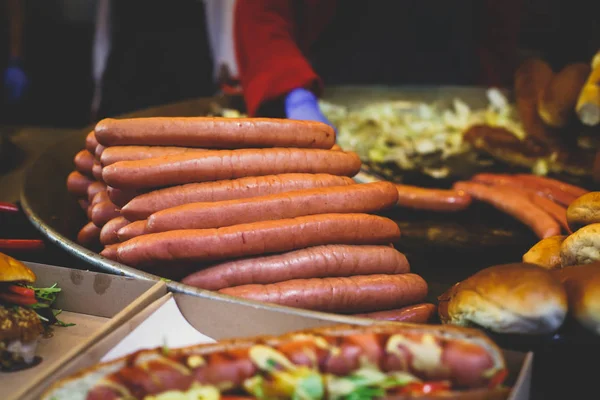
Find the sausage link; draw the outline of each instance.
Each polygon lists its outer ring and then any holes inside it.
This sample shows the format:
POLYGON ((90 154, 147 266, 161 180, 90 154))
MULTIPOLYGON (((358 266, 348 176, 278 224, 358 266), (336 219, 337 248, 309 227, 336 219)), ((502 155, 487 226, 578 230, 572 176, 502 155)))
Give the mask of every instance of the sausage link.
POLYGON ((321 122, 266 118, 245 118, 187 117, 173 118, 156 117, 152 118, 118 119, 105 119, 97 123, 95 130, 96 140, 105 146, 124 145, 146 145, 199 147, 223 149, 277 147, 315 148, 330 149, 335 143, 335 132, 332 127, 321 122))
POLYGON ((563 192, 573 197, 577 198, 586 194, 590 192, 588 190, 580 187, 556 180, 551 178, 527 174, 517 174, 515 178, 522 180, 531 184, 536 183, 547 187, 553 190, 563 192))
POLYGON ((125 226, 119 229, 117 233, 118 241, 123 242, 142 235, 148 233, 146 229, 146 221, 142 220, 132 222, 125 226))
POLYGON ((356 153, 316 149, 272 148, 274 149, 211 150, 198 154, 185 154, 135 161, 122 161, 105 167, 102 173, 103 179, 109 186, 128 189, 153 188, 200 182, 284 173, 327 173, 343 176, 353 176, 360 170, 361 162, 356 153))
POLYGON ((144 193, 143 191, 127 190, 118 189, 108 186, 107 188, 107 192, 110 199, 117 207, 122 207, 129 203, 133 199, 137 196, 144 193))
POLYGON ((94 160, 93 155, 88 151, 84 149, 77 153, 74 159, 75 169, 82 174, 88 177, 93 177, 92 171, 94 160))
POLYGON ((102 228, 100 234, 100 242, 102 245, 106 245, 118 243, 120 241, 117 234, 118 230, 125 226, 129 224, 128 220, 121 216, 109 220, 102 228))
POLYGON ((456 190, 463 190, 478 200, 483 201, 512 216, 531 228, 539 238, 544 238, 561 234, 561 229, 557 222, 546 212, 529 201, 530 200, 519 193, 493 187, 489 187, 482 184, 471 182, 457 182, 454 186, 456 190))
POLYGON ((264 284, 275 283, 295 279, 301 279, 350 276, 354 275, 395 274, 407 273, 410 269, 408 261, 404 255, 392 247, 388 246, 380 246, 326 245, 303 249, 281 254, 236 260, 215 265, 196 272, 184 278, 182 282, 189 285, 209 290, 217 290, 229 287, 251 284, 264 284))
POLYGON ((95 136, 95 132, 91 130, 86 137, 85 142, 85 147, 88 152, 90 152, 90 154, 94 154, 96 147, 98 143, 95 136))
POLYGON ((424 210, 441 211, 460 211, 469 207, 471 203, 471 197, 467 194, 463 192, 454 190, 430 189, 413 186, 396 184, 399 195, 398 206, 424 210))
POLYGON ((94 161, 93 167, 92 169, 92 173, 94 177, 97 181, 104 182, 103 175, 103 169, 101 165, 98 161, 94 161))
POLYGON ((120 214, 119 210, 112 202, 108 201, 104 201, 96 204, 92 207, 91 212, 91 219, 94 224, 100 228, 101 228, 109 221, 114 218, 117 218, 120 214))
POLYGON ((216 228, 260 221, 292 218, 300 216, 331 213, 367 213, 379 211, 393 206, 398 201, 398 193, 393 183, 388 182, 375 182, 377 183, 359 184, 339 187, 317 188, 243 199, 215 202, 193 203, 163 210, 151 215, 147 221, 147 232, 161 232, 180 229, 201 229, 216 228))
POLYGON ((240 178, 233 180, 226 180, 211 182, 195 183, 156 190, 133 198, 130 202, 122 207, 122 214, 132 221, 146 218, 155 212, 180 205, 198 202, 205 202, 222 201, 255 197, 306 189, 350 185, 355 183, 351 178, 326 174, 309 174, 291 173, 287 174, 240 178))
POLYGON ((88 201, 90 201, 91 202, 94 198, 96 194, 102 191, 106 191, 106 186, 105 184, 101 182, 95 181, 89 185, 87 189, 87 193, 88 201))
POLYGON ((185 262, 213 261, 240 257, 284 252, 314 246, 329 244, 389 244, 400 237, 400 230, 395 222, 387 218, 366 214, 321 214, 274 221, 264 221, 214 229, 190 230, 181 230, 143 235, 120 244, 118 250, 118 258, 122 263, 133 266, 157 264, 163 262, 185 262))
POLYGON ((353 316, 364 318, 368 318, 376 320, 417 323, 427 323, 432 319, 436 312, 437 307, 433 304, 429 303, 422 303, 404 307, 396 310, 381 311, 364 314, 356 314, 353 316))
POLYGON ((88 246, 95 245, 99 243, 100 229, 93 222, 89 222, 84 226, 82 227, 77 236, 77 242, 84 246, 88 246))
POLYGON ((68 192, 77 197, 83 198, 87 198, 87 190, 89 185, 93 183, 93 180, 83 175, 77 171, 73 171, 68 175, 67 180, 67 188, 68 192))
POLYGON ((206 150, 204 149, 183 147, 165 146, 116 146, 106 148, 100 159, 102 165, 107 166, 120 161, 131 161, 148 159, 153 158, 181 154, 198 154, 206 150))
POLYGON ((100 144, 95 148, 94 154, 94 158, 96 162, 100 162, 101 161, 101 157, 106 148, 106 147, 100 144))
POLYGON ((300 279, 265 285, 247 285, 223 289, 219 291, 220 293, 251 300, 318 311, 342 313, 382 311, 396 308, 423 301, 427 294, 428 289, 427 284, 420 276, 409 273, 397 275, 375 275, 311 279, 300 279))

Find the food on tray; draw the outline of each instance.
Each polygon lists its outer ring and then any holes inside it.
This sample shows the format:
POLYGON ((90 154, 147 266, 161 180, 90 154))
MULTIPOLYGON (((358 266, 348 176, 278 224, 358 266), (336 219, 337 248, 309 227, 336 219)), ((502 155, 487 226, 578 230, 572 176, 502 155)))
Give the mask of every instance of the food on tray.
POLYGON ((463 134, 470 126, 481 124, 504 128, 520 139, 526 137, 516 119, 515 111, 501 92, 495 89, 491 89, 487 92, 489 103, 488 107, 480 110, 473 110, 465 103, 459 99, 455 99, 452 107, 447 108, 440 104, 412 104, 408 105, 404 102, 385 102, 372 104, 360 109, 353 110, 323 101, 321 107, 325 115, 338 129, 338 142, 343 149, 356 151, 363 161, 370 161, 376 163, 394 163, 404 170, 421 170, 425 173, 434 177, 446 177, 450 172, 447 166, 431 166, 431 158, 443 161, 450 157, 466 153, 471 151, 469 144, 463 141, 463 134))
POLYGON ((561 246, 566 237, 565 235, 559 235, 557 236, 553 236, 543 239, 537 243, 523 255, 522 261, 525 263, 534 264, 549 269, 558 269, 562 267, 561 254, 561 246))
POLYGON ((569 205, 566 212, 566 216, 569 226, 572 231, 575 231, 580 228, 589 224, 600 223, 600 192, 590 192, 579 197, 569 205))
POLYGON ((580 94, 576 107, 577 112, 580 119, 585 125, 594 126, 600 124, 600 51, 598 51, 594 57, 591 63, 592 72, 590 74, 580 94))
MULTIPOLYGON (((218 118, 200 118, 180 119, 154 118, 150 119, 101 121, 88 141, 96 137, 99 143, 94 150, 102 168, 102 179, 87 185, 88 222, 79 233, 78 242, 95 249, 104 246, 100 254, 107 258, 196 286, 246 298, 261 295, 264 301, 316 310, 346 313, 375 313, 372 318, 424 321, 431 315, 431 305, 418 305, 426 297, 427 285, 419 276, 412 274, 406 257, 391 246, 400 236, 398 225, 392 220, 373 214, 395 206, 451 211, 467 208, 471 200, 465 193, 412 187, 384 182, 358 184, 351 178, 362 165, 357 155, 325 142, 331 148, 250 148, 261 140, 263 145, 282 145, 276 135, 260 139, 258 131, 279 126, 282 132, 292 129, 297 137, 292 145, 310 146, 328 130, 317 123, 305 124, 281 120, 247 119, 225 122, 218 118), (173 145, 215 147, 206 141, 215 123, 232 137, 220 139, 225 146, 238 148, 204 150, 173 145), (146 127, 153 133, 145 143, 139 127, 146 127), (205 137, 190 137, 191 129, 199 129, 205 137), (242 141, 243 131, 248 131, 247 142, 242 141), (274 296, 273 290, 281 290, 280 295, 274 296)), ((73 191, 69 191, 81 199, 81 191, 73 191)))
POLYGON ((567 237, 561 245, 561 262, 563 267, 574 265, 585 264, 600 261, 600 222, 594 224, 586 225, 567 237))
POLYGON ((549 270, 530 264, 516 263, 490 267, 482 270, 454 286, 439 298, 438 312, 442 322, 464 326, 479 326, 498 333, 543 334, 555 332, 562 325, 567 313, 567 298, 564 288, 549 270))
POLYGON ((25 264, 0 252, 0 371, 10 371, 26 368, 42 360, 35 357, 38 343, 43 334, 50 334, 49 327, 54 324, 69 326, 55 318, 61 311, 50 309, 61 289, 54 286, 47 288, 33 288, 37 276, 25 264))
POLYGON ((246 338, 184 348, 145 350, 111 362, 97 365, 57 382, 43 394, 42 399, 113 399, 120 398, 143 399, 179 399, 188 398, 225 399, 249 396, 258 399, 348 399, 403 398, 472 398, 503 399, 508 397, 510 389, 503 384, 507 375, 506 363, 499 348, 483 334, 475 330, 451 327, 382 323, 366 327, 339 326, 296 332, 277 337, 246 338))
POLYGON ((569 305, 569 314, 578 322, 583 326, 595 333, 600 335, 600 303, 599 299, 600 293, 600 264, 595 263, 585 265, 569 266, 553 272, 563 284, 567 293, 569 305))

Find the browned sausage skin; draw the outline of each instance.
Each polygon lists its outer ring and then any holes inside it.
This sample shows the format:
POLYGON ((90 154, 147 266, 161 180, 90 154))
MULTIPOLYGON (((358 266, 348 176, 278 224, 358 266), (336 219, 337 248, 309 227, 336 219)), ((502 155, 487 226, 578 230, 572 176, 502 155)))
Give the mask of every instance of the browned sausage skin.
POLYGON ((288 173, 327 173, 343 176, 353 176, 360 170, 361 162, 357 153, 317 149, 274 148, 270 149, 212 150, 196 154, 183 154, 136 161, 120 161, 102 169, 102 180, 112 187, 124 189, 146 189, 191 183, 213 181, 246 177, 288 173))
POLYGON ((97 123, 95 130, 95 135, 98 142, 106 146, 123 145, 149 145, 195 147, 224 149, 247 148, 283 147, 331 149, 335 142, 335 131, 328 125, 320 122, 265 118, 245 118, 237 119, 206 117, 193 117, 171 118, 153 117, 155 118, 115 119, 105 119, 97 123))
POLYGON ((181 230, 149 234, 137 237, 120 244, 118 250, 118 259, 126 265, 154 265, 162 263, 173 263, 215 261, 239 257, 282 252, 325 244, 387 244, 399 238, 400 230, 395 222, 387 218, 366 214, 323 214, 273 221, 263 221, 215 229, 181 230))
POLYGON ((184 278, 182 282, 189 285, 209 290, 217 290, 229 287, 251 284, 264 284, 275 283, 295 279, 303 279, 359 275, 408 273, 410 269, 408 261, 404 255, 392 247, 388 246, 364 245, 359 246, 349 245, 323 245, 274 255, 240 259, 214 265, 196 272, 184 278))
POLYGON ((155 212, 180 205, 198 202, 210 202, 249 198, 306 189, 351 185, 355 183, 351 178, 326 174, 313 174, 291 173, 289 174, 271 175, 210 182, 195 183, 161 189, 138 195, 122 207, 122 214, 132 221, 146 218, 155 212))
POLYGON ((216 202, 193 203, 163 210, 153 214, 148 218, 146 227, 148 232, 161 232, 180 229, 200 229, 217 228, 259 221, 285 219, 299 216, 332 213, 367 213, 379 211, 395 205, 398 199, 398 195, 394 185, 388 182, 375 182, 377 183, 360 184, 338 187, 318 188, 250 198, 216 202))

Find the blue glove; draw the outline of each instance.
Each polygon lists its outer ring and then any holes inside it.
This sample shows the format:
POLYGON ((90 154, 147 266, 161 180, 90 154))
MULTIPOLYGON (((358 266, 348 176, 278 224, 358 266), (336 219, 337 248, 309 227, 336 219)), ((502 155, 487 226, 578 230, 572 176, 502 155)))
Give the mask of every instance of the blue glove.
POLYGON ((4 72, 4 94, 7 101, 12 104, 17 103, 22 99, 28 87, 29 83, 27 76, 21 67, 18 62, 11 62, 4 72))
POLYGON ((335 128, 327 119, 320 110, 316 96, 311 91, 301 88, 292 90, 285 98, 285 110, 287 118, 298 120, 308 120, 322 122, 327 124, 335 128))

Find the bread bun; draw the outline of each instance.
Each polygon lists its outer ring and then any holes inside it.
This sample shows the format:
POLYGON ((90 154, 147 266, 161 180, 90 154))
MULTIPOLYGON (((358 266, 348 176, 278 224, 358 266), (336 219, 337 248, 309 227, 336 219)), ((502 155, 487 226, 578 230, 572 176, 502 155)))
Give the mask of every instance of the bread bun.
POLYGON ((594 263, 592 264, 571 266, 553 272, 564 285, 568 298, 570 315, 583 326, 600 335, 600 263, 594 263))
POLYGON ((600 223, 595 223, 583 227, 567 237, 563 242, 561 246, 561 263, 563 267, 574 265, 587 264, 598 261, 600 261, 600 223))
POLYGON ((538 106, 538 112, 542 120, 549 126, 556 128, 560 128, 566 126, 571 118, 575 113, 575 107, 580 93, 591 71, 590 65, 584 63, 573 63, 562 69, 559 73, 554 75, 548 84, 543 90, 538 106))
POLYGON ((567 297, 563 287, 550 271, 531 264, 515 263, 486 268, 457 284, 439 298, 440 302, 439 311, 442 322, 464 326, 475 325, 500 333, 541 334, 554 332, 562 325, 567 313, 567 297))
POLYGON ((600 192, 590 192, 578 198, 570 204, 567 210, 567 222, 572 232, 576 231, 584 226, 596 223, 600 223, 600 192))
POLYGON ((554 269, 561 268, 561 257, 560 253, 561 249, 561 245, 567 236, 561 235, 557 236, 552 236, 541 240, 537 243, 524 254, 522 258, 523 263, 533 264, 548 269, 554 269))
POLYGON ((35 282, 36 278, 34 272, 29 269, 26 265, 19 261, 5 254, 0 253, 0 282, 22 282, 31 283, 35 282))

